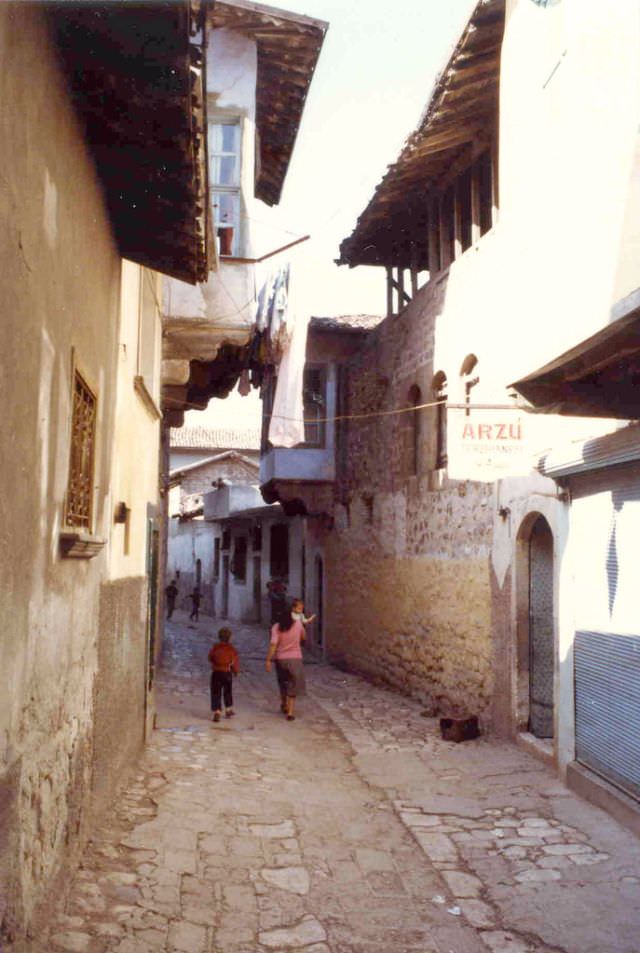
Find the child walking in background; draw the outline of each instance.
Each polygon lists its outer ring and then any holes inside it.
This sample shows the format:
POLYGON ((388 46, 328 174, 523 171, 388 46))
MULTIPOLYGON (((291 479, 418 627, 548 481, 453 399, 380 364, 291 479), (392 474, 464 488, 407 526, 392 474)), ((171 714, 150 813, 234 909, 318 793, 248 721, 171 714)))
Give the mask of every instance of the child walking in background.
POLYGON ((224 701, 226 718, 234 716, 232 686, 233 676, 239 674, 239 657, 237 651, 230 643, 232 632, 229 628, 221 628, 218 633, 218 640, 209 651, 208 657, 212 668, 210 685, 211 695, 211 708, 213 712, 213 722, 219 722, 222 714, 222 698, 224 701))

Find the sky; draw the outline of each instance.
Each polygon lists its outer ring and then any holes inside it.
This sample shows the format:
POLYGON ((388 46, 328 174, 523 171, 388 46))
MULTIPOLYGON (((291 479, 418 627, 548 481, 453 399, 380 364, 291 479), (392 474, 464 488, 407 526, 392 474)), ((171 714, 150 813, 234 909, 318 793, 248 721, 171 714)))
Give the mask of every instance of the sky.
MULTIPOLYGON (((274 243, 281 244, 310 233, 313 238, 302 248, 307 278, 298 295, 298 305, 314 315, 361 313, 384 313, 386 297, 383 268, 339 268, 334 264, 340 241, 349 236, 388 166, 397 156, 407 135, 415 128, 438 73, 443 68, 476 0, 289 0, 277 0, 274 6, 330 22, 310 90, 281 202, 275 215, 274 243)), ((231 396, 224 401, 212 401, 207 411, 188 413, 188 425, 219 426, 258 426, 259 402, 254 394, 246 398, 231 396)))

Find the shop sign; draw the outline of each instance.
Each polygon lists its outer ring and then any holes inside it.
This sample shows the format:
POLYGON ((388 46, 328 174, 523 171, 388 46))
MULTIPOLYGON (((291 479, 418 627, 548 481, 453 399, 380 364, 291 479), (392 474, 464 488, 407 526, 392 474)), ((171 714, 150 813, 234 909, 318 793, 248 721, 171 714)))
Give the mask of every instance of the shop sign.
POLYGON ((448 409, 447 416, 448 473, 451 478, 484 481, 493 481, 502 477, 528 473, 535 462, 531 439, 530 416, 518 411, 466 410, 448 409))

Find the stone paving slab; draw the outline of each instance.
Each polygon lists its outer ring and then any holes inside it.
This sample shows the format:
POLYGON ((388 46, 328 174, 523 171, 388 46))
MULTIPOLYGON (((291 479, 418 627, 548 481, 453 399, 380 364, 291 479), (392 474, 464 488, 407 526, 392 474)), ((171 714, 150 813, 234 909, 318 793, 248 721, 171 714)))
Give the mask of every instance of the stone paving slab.
POLYGON ((209 720, 206 654, 216 623, 204 616, 197 626, 176 612, 158 685, 159 725, 138 767, 88 846, 81 866, 47 931, 33 943, 28 953, 392 953, 640 953, 640 857, 637 840, 602 812, 569 794, 546 768, 515 747, 482 739, 459 746, 440 740, 435 720, 422 718, 420 705, 354 676, 315 663, 307 666, 308 693, 293 724, 282 720, 274 679, 262 669, 268 636, 260 627, 237 627, 234 639, 245 665, 234 687, 238 717, 215 725, 209 720))

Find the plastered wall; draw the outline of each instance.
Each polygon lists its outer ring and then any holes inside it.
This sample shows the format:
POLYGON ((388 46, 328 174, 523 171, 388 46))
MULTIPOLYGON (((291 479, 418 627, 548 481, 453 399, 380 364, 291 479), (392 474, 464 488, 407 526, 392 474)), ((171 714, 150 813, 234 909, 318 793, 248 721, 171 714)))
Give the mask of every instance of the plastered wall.
MULTIPOLYGON (((119 654, 99 640, 112 637, 111 626, 100 622, 101 592, 109 571, 106 547, 93 560, 60 558, 59 543, 68 473, 73 360, 97 394, 97 436, 95 454, 93 535, 108 540, 112 525, 112 501, 109 495, 114 445, 121 267, 102 193, 52 47, 43 10, 35 4, 1 4, 0 17, 0 294, 3 341, 0 387, 4 425, 0 429, 0 769, 0 942, 38 924, 43 902, 78 855, 90 823, 96 696, 117 682, 123 658, 134 663, 145 653, 119 654)), ((130 750, 127 732, 140 733, 134 719, 120 718, 124 750, 130 750)), ((121 762, 105 766, 115 783, 121 762)), ((142 572, 139 560, 134 570, 122 566, 117 573, 142 572)), ((137 707, 143 704, 143 674, 137 707)))

